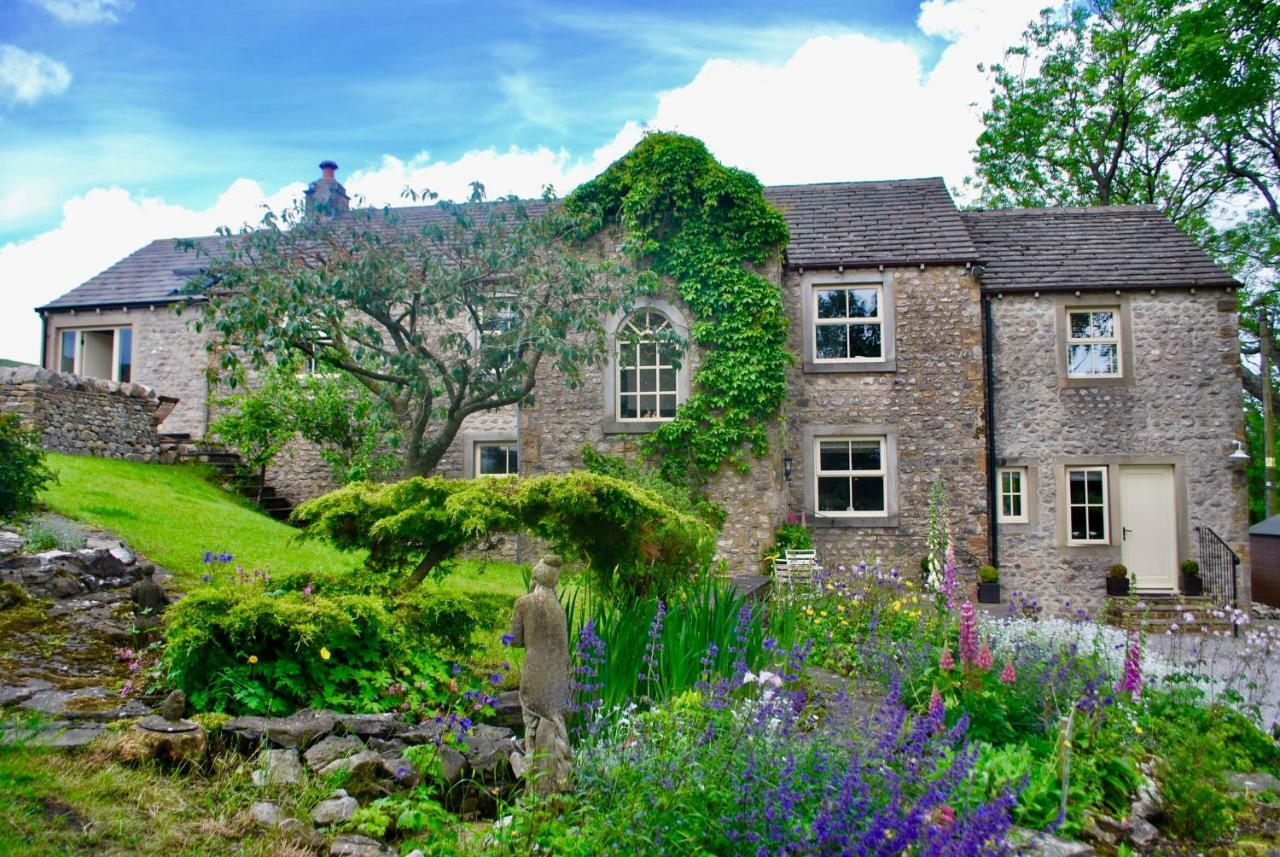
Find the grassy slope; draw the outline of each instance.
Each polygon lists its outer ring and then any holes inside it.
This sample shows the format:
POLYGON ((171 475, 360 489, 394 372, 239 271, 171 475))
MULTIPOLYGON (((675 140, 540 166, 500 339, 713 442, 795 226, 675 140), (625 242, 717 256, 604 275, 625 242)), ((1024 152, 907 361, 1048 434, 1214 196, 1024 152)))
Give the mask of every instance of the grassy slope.
MULTIPOLYGON (((298 531, 261 513, 246 501, 213 485, 207 478, 208 471, 198 466, 146 464, 90 457, 49 454, 49 463, 60 479, 42 495, 41 501, 54 512, 113 532, 150 559, 173 572, 184 589, 196 585, 207 569, 202 560, 206 550, 226 551, 234 556, 234 563, 247 569, 282 570, 303 568, 344 571, 362 563, 359 554, 345 553, 318 541, 297 539, 298 531)), ((521 567, 509 563, 466 560, 441 584, 427 584, 465 593, 480 592, 510 595, 513 599, 524 591, 521 567)))

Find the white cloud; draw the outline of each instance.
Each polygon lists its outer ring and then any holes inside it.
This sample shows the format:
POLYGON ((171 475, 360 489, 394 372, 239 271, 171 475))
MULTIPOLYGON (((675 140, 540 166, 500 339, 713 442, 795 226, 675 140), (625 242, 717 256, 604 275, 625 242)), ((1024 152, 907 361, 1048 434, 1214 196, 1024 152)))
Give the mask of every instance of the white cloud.
POLYGON ((13 45, 0 44, 0 94, 13 101, 29 104, 47 96, 60 94, 68 88, 73 77, 65 65, 44 54, 26 51, 13 45))
MULTIPOLYGON (((678 130, 703 138, 721 160, 752 171, 767 183, 942 175, 955 187, 971 170, 969 153, 979 130, 980 112, 988 97, 988 81, 976 65, 995 61, 1015 42, 1045 0, 926 0, 921 7, 916 32, 900 38, 846 32, 809 38, 783 60, 710 59, 686 86, 660 94, 654 116, 626 123, 610 142, 588 155, 546 147, 472 150, 453 160, 434 159, 425 151, 406 159, 387 154, 378 163, 343 174, 348 191, 374 205, 401 205, 404 188, 431 189, 446 198, 466 199, 471 180, 483 181, 490 197, 513 193, 529 198, 551 183, 561 196, 621 156, 640 138, 644 127, 678 130), (925 38, 942 39, 946 44, 933 67, 926 67, 925 38)), ((29 310, 61 294, 147 242, 159 237, 207 234, 217 226, 256 220, 265 194, 255 183, 240 179, 207 210, 194 211, 116 189, 96 189, 65 204, 61 226, 29 240, 0 247, 0 356, 31 360, 36 353, 39 325, 29 310)), ((270 197, 275 209, 298 195, 301 186, 291 186, 270 197)))
POLYGON ((118 21, 121 14, 126 13, 133 8, 133 0, 29 0, 47 11, 63 23, 74 24, 85 24, 118 21))
POLYGON ((279 211, 301 195, 304 185, 292 184, 269 195, 255 182, 239 178, 207 209, 195 211, 150 197, 133 195, 119 188, 96 188, 63 204, 61 225, 26 241, 10 242, 0 249, 0 357, 33 362, 39 354, 39 321, 32 309, 48 302, 105 269, 129 253, 158 238, 210 235, 218 226, 257 222, 262 217, 264 203, 279 211))

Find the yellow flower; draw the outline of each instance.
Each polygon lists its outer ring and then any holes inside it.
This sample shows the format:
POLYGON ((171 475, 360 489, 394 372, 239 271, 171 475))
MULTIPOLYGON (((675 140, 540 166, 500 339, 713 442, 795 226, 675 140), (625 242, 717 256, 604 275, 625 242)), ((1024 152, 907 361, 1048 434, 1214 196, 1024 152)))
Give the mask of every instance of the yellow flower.
POLYGON ((1143 734, 1143 729, 1139 726, 1135 724, 1135 732, 1140 735, 1143 734))
POLYGON ((325 647, 321 647, 319 654, 322 660, 326 660, 326 661, 330 659, 330 651, 325 647))
POLYGON ((814 615, 814 612, 812 608, 805 608, 805 613, 810 616, 814 615))
POLYGON ((258 657, 255 655, 250 655, 248 658, 248 664, 256 664, 258 661, 258 657))

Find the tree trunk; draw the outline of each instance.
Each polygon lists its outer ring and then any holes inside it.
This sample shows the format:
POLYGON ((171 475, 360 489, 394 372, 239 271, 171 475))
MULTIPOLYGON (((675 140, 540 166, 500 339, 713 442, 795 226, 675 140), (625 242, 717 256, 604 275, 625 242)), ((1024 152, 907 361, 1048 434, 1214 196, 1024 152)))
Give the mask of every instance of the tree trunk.
POLYGON ((433 568, 452 554, 455 549, 451 546, 437 543, 425 556, 406 581, 403 590, 407 592, 414 590, 422 583, 433 568))

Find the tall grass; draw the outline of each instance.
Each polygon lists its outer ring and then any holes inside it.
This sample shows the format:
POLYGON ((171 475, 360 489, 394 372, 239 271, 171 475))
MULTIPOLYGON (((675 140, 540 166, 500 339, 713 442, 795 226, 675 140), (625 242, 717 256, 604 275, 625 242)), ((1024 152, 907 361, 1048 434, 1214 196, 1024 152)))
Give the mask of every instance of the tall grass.
POLYGON ((657 702, 696 686, 700 681, 731 677, 741 667, 757 672, 769 659, 769 649, 790 646, 800 639, 801 625, 792 609, 749 602, 727 581, 710 577, 662 603, 663 615, 658 619, 660 599, 653 597, 624 601, 605 600, 584 587, 568 591, 565 596, 572 643, 582 643, 587 624, 603 643, 603 661, 595 666, 598 702, 607 710, 646 697, 657 702))

